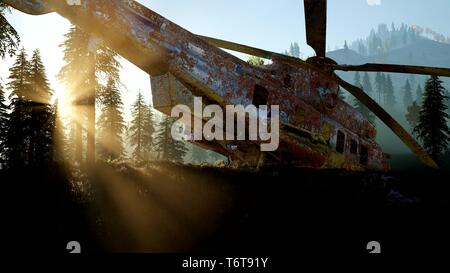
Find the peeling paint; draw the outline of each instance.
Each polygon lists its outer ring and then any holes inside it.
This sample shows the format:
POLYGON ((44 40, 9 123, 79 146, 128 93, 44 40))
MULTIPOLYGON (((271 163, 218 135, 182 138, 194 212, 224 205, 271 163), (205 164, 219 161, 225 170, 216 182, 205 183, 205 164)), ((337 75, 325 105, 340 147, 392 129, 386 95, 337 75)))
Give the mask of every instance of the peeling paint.
MULTIPOLYGON (((190 100, 194 95, 201 96, 208 102, 224 106, 240 104, 246 106, 252 103, 256 84, 266 89, 268 93, 268 105, 280 105, 280 122, 286 124, 280 132, 281 145, 279 151, 267 157, 266 164, 274 164, 278 161, 288 161, 301 166, 317 168, 377 169, 382 170, 387 169, 387 164, 380 147, 374 140, 376 133, 374 126, 352 107, 339 99, 339 83, 332 74, 327 74, 313 67, 297 67, 275 60, 268 66, 253 66, 212 45, 149 9, 134 1, 83 0, 83 6, 80 0, 68 0, 64 2, 52 1, 52 8, 75 24, 95 34, 125 58, 153 76, 152 81, 152 90, 156 108, 165 113, 172 107, 190 100), (369 154, 367 165, 361 165, 357 156, 350 155, 346 146, 344 154, 338 154, 335 150, 337 130, 368 148, 369 154)), ((250 164, 258 164, 261 157, 258 141, 235 144, 225 141, 199 144, 250 164)), ((30 12, 31 2, 36 6, 36 12, 41 11, 47 1, 21 1, 24 10, 30 12)), ((7 3, 15 3, 14 7, 21 7, 18 1, 8 0, 7 3)))

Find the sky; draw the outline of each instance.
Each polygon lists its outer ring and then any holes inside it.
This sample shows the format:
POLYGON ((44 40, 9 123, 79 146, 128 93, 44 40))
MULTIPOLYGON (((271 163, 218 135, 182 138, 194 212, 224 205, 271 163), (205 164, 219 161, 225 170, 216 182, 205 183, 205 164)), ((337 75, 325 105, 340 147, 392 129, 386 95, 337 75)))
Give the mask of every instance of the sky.
MULTIPOLYGON (((291 42, 298 42, 304 56, 310 56, 314 53, 306 44, 303 10, 303 1, 299 0, 199 0, 140 0, 141 3, 183 27, 195 33, 233 41, 277 52, 281 52, 289 48, 291 42)), ((403 22, 407 24, 415 24, 432 29, 450 37, 450 26, 448 18, 450 9, 450 0, 328 0, 328 18, 327 41, 328 48, 342 47, 345 41, 351 41, 367 36, 371 29, 382 23, 399 25, 403 22)), ((62 66, 62 49, 58 46, 62 43, 64 34, 68 31, 70 24, 67 20, 55 14, 32 16, 15 11, 6 17, 18 31, 22 39, 21 45, 30 53, 36 48, 40 48, 52 87, 55 92, 64 92, 64 87, 55 77, 62 66)), ((142 90, 150 101, 150 83, 148 75, 123 59, 123 69, 121 73, 121 80, 127 87, 123 89, 125 110, 130 108, 138 90, 142 90)), ((0 78, 7 82, 8 68, 13 62, 9 58, 0 62, 0 78)), ((126 119, 130 118, 129 111, 125 111, 126 119)))

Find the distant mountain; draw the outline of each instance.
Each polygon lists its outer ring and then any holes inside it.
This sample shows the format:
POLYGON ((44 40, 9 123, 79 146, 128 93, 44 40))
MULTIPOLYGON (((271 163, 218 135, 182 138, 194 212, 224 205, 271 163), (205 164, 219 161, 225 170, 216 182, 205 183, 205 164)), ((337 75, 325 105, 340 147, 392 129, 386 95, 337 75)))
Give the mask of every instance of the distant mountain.
MULTIPOLYGON (((395 64, 416 65, 446 67, 450 68, 450 44, 438 42, 423 37, 400 47, 388 51, 384 50, 378 54, 368 56, 364 56, 357 52, 351 49, 341 49, 328 52, 327 56, 341 64, 347 64, 382 63, 395 64)), ((405 119, 405 108, 403 104, 403 88, 407 79, 409 80, 412 86, 414 99, 417 99, 414 94, 418 84, 423 87, 428 76, 391 73, 384 73, 391 75, 394 87, 397 104, 393 109, 387 109, 405 128, 409 127, 405 119)), ((378 132, 378 140, 382 145, 384 150, 389 153, 403 153, 409 151, 383 124, 377 123, 378 132)), ((353 83, 355 72, 338 72, 339 75, 349 82, 353 83)), ((441 77, 445 86, 450 92, 450 78, 441 77)), ((372 84, 375 88, 374 80, 376 72, 369 73, 372 80, 372 84)))
MULTIPOLYGON (((328 52, 327 56, 342 64, 351 64, 380 63, 414 65, 445 67, 450 67, 450 44, 446 44, 426 39, 422 39, 400 48, 378 55, 368 56, 364 56, 350 49, 346 50, 344 49, 328 52)), ((398 80, 405 80, 400 82, 402 85, 408 76, 398 77, 394 77, 398 80)), ((450 85, 450 80, 442 78, 450 85)))

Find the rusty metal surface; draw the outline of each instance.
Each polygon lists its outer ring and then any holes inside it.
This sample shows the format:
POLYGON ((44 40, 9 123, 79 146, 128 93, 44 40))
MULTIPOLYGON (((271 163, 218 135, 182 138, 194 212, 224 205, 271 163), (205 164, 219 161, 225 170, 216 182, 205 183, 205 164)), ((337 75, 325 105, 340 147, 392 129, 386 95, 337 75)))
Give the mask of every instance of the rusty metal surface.
POLYGON ((428 75, 443 76, 450 77, 450 68, 429 67, 421 66, 400 65, 386 64, 368 63, 361 65, 333 65, 332 69, 336 70, 347 71, 368 71, 377 72, 379 71, 395 73, 400 73, 417 74, 428 75))
MULTIPOLYGON (((280 122, 284 125, 280 133, 281 145, 279 151, 267 154, 268 163, 281 160, 289 161, 302 166, 317 168, 345 168, 354 170, 373 169, 386 170, 386 161, 379 146, 374 140, 376 130, 360 113, 339 99, 339 83, 336 77, 314 66, 301 61, 273 55, 273 64, 261 67, 253 66, 220 49, 134 1, 86 0, 72 1, 36 0, 31 2, 42 3, 46 10, 54 10, 85 30, 104 40, 107 45, 140 68, 152 75, 152 90, 157 108, 166 113, 175 105, 181 103, 189 105, 194 95, 203 97, 206 104, 233 105, 249 105, 253 103, 253 95, 257 85, 265 88, 268 93, 267 105, 280 105, 280 122), (344 133, 348 139, 353 139, 370 150, 366 167, 360 164, 358 158, 349 153, 349 143, 345 144, 344 153, 339 154, 335 151, 337 131, 344 133)), ((200 143, 238 160, 255 165, 260 161, 261 154, 258 141, 231 142, 226 140, 208 143, 200 143)), ((26 1, 8 0, 14 6, 20 8, 19 3, 26 1)))
POLYGON ((325 57, 326 43, 327 2, 326 0, 304 0, 304 4, 305 18, 306 28, 307 42, 315 51, 317 56, 321 57, 325 57))

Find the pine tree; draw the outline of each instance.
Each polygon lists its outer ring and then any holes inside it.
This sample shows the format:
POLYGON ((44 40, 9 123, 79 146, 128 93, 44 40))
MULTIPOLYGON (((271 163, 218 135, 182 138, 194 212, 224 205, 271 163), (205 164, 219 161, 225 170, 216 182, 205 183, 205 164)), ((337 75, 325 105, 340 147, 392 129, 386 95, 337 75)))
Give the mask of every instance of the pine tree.
POLYGON ((41 59, 40 50, 34 50, 30 63, 30 96, 31 111, 30 124, 31 129, 29 153, 33 158, 31 161, 38 163, 43 163, 51 161, 53 146, 53 136, 55 124, 55 114, 51 105, 52 92, 46 75, 46 71, 41 59))
POLYGON ((116 59, 117 54, 106 47, 101 41, 97 41, 87 33, 76 27, 72 27, 65 36, 65 41, 60 46, 64 51, 64 58, 65 64, 58 75, 59 79, 65 83, 66 87, 69 92, 68 96, 73 105, 72 113, 74 113, 74 119, 72 122, 75 127, 72 141, 74 144, 74 154, 75 160, 81 162, 83 155, 83 128, 84 126, 88 134, 87 141, 86 157, 88 161, 95 161, 95 104, 96 100, 102 102, 106 83, 111 78, 119 83, 119 74, 120 64, 116 59))
POLYGON ((122 137, 125 127, 122 110, 123 105, 120 92, 113 78, 110 78, 104 91, 102 98, 102 109, 98 121, 98 155, 104 160, 114 160, 123 157, 124 151, 123 141, 122 137))
POLYGON ((416 90, 416 102, 420 105, 422 102, 423 93, 423 89, 421 85, 419 83, 416 90))
POLYGON ((300 58, 300 48, 298 43, 296 42, 292 43, 291 43, 290 49, 289 51, 289 55, 293 57, 300 58))
POLYGON ((392 108, 394 107, 396 103, 396 99, 394 89, 392 80, 390 76, 391 75, 387 75, 385 84, 384 101, 386 106, 392 108))
POLYGON ((412 105, 411 105, 407 108, 406 119, 411 127, 411 128, 415 128, 418 124, 419 123, 420 113, 421 107, 414 101, 412 105))
POLYGON ((158 152, 161 159, 181 162, 188 151, 188 150, 184 142, 175 140, 173 138, 171 132, 172 127, 174 123, 174 120, 168 117, 164 117, 161 122, 159 130, 155 136, 155 142, 156 152, 158 152))
POLYGON ((377 94, 377 100, 380 104, 382 96, 383 92, 384 84, 382 75, 379 71, 378 73, 377 71, 375 79, 375 83, 377 94))
POLYGON ((6 159, 4 143, 5 143, 7 134, 8 116, 8 107, 5 103, 5 95, 4 91, 3 86, 0 81, 0 169, 2 169, 6 159))
POLYGON ((89 49, 89 35, 84 32, 80 29, 76 27, 72 27, 66 35, 65 33, 65 41, 59 46, 63 48, 65 65, 61 69, 58 75, 58 78, 65 83, 67 95, 66 96, 72 104, 72 108, 70 112, 72 113, 71 128, 72 132, 71 135, 72 139, 68 140, 74 144, 73 150, 75 161, 81 162, 83 157, 82 136, 83 136, 84 118, 82 105, 86 103, 86 93, 89 88, 88 79, 92 73, 93 69, 92 62, 87 61, 93 57, 91 57, 92 53, 89 49))
POLYGON ((7 133, 4 145, 4 150, 7 161, 7 168, 17 168, 25 166, 31 163, 30 161, 28 152, 29 148, 29 137, 31 134, 30 121, 31 117, 30 90, 30 65, 24 48, 18 54, 14 63, 10 70, 9 81, 7 85, 8 88, 11 93, 10 95, 11 105, 10 103, 11 112, 9 116, 7 127, 7 133))
POLYGON ((285 55, 294 57, 299 58, 301 57, 300 48, 298 43, 296 42, 292 43, 291 44, 289 50, 286 50, 282 53, 285 55))
POLYGON ((363 78, 362 87, 363 85, 363 90, 369 95, 371 95, 373 92, 373 88, 372 86, 370 77, 368 73, 366 72, 365 71, 363 78))
POLYGON ((18 55, 14 64, 10 69, 10 73, 8 87, 11 92, 10 98, 11 102, 11 112, 6 127, 7 132, 4 144, 4 149, 6 156, 8 168, 16 168, 26 166, 36 166, 48 163, 52 161, 53 149, 54 145, 53 137, 55 125, 55 117, 50 101, 52 93, 47 78, 44 66, 40 56, 39 50, 35 50, 30 62, 27 58, 26 52, 23 48, 18 55))
POLYGON ((411 86, 409 80, 410 79, 407 79, 405 85, 403 89, 404 93, 403 101, 404 105, 405 108, 411 105, 413 100, 412 96, 412 92, 411 86))
POLYGON ((153 108, 147 105, 146 109, 147 111, 144 117, 144 135, 142 143, 144 156, 145 158, 150 159, 151 157, 152 151, 153 153, 154 143, 153 136, 156 131, 155 126, 155 122, 153 108))
POLYGON ((59 116, 59 103, 57 99, 53 104, 52 109, 52 114, 53 118, 52 123, 54 124, 53 133, 53 144, 52 155, 53 161, 58 162, 63 162, 69 160, 67 156, 69 151, 67 144, 67 139, 65 131, 66 129, 64 125, 63 121, 59 116))
POLYGON ((132 107, 132 119, 130 129, 130 144, 134 147, 132 155, 133 159, 138 160, 144 160, 149 158, 149 154, 151 150, 153 142, 153 134, 154 130, 153 125, 153 113, 150 109, 146 104, 143 96, 141 92, 139 92, 136 100, 132 107))
POLYGON ((360 73, 358 72, 356 72, 354 78, 354 85, 358 86, 362 86, 360 73))
POLYGON ((9 23, 4 16, 5 11, 9 9, 4 3, 0 3, 0 59, 3 59, 7 55, 13 56, 14 55, 20 41, 19 35, 15 29, 9 23))
POLYGON ((381 92, 379 93, 380 97, 379 99, 379 103, 381 103, 385 104, 386 95, 387 79, 386 75, 383 73, 381 73, 381 83, 380 81, 381 87, 381 92))
POLYGON ((442 85, 442 81, 436 76, 431 76, 429 80, 426 83, 424 96, 418 124, 413 130, 416 135, 422 142, 427 152, 438 162, 442 155, 447 149, 449 145, 450 129, 448 125, 448 121, 450 117, 447 112, 446 100, 449 98, 443 94, 445 94, 445 89, 442 85))
MULTIPOLYGON (((353 98, 353 105, 355 109, 359 112, 370 122, 374 125, 375 125, 375 117, 371 111, 362 103, 357 99, 354 96, 353 98)), ((362 89, 362 86, 359 87, 362 89)))

